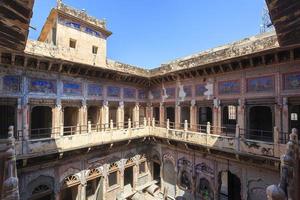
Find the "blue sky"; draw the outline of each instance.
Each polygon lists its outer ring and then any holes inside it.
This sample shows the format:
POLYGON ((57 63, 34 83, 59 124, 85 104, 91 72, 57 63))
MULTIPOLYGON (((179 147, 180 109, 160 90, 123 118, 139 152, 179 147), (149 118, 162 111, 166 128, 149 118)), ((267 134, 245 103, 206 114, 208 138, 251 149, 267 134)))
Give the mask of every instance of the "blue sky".
MULTIPOLYGON (((106 18, 108 29, 114 33, 108 39, 107 48, 108 58, 134 65, 152 68, 160 66, 160 64, 204 50, 242 39, 249 36, 258 34, 262 16, 262 12, 264 5, 264 0, 105 0, 63 0, 63 2, 76 8, 81 9, 86 9, 89 14, 98 18, 106 18)), ((52 7, 56 5, 56 0, 35 0, 33 17, 31 21, 31 26, 36 27, 38 30, 30 30, 29 38, 36 39, 52 7)))

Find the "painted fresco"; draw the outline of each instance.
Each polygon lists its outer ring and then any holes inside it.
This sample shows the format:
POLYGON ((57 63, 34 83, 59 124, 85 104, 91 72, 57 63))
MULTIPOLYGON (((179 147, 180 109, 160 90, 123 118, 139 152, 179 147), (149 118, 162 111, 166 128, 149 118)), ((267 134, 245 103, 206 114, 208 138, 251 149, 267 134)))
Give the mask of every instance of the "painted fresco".
POLYGON ((204 94, 207 90, 205 86, 205 84, 198 84, 197 86, 196 84, 195 90, 196 96, 204 96, 204 94))
POLYGON ((136 89, 132 88, 124 88, 123 91, 123 97, 126 98, 132 99, 136 98, 136 89))
POLYGON ((81 84, 80 84, 73 82, 63 82, 63 93, 69 95, 81 95, 82 93, 82 88, 81 84))
POLYGON ((161 90, 159 89, 155 89, 151 91, 152 95, 153 95, 153 99, 160 99, 161 97, 161 90))
POLYGON ((107 89, 107 96, 110 97, 120 97, 120 91, 121 91, 120 87, 114 86, 108 86, 107 89))
POLYGON ((91 96, 102 96, 103 89, 101 85, 97 84, 89 84, 88 87, 88 95, 91 96))
POLYGON ((238 80, 235 80, 231 81, 225 81, 219 82, 218 88, 219 90, 219 94, 239 94, 240 92, 240 82, 238 80))
POLYGON ((296 73, 285 74, 284 77, 284 89, 289 90, 300 89, 300 72, 296 72, 296 73))
POLYGON ((192 86, 190 85, 186 86, 184 86, 183 89, 186 95, 185 97, 191 97, 192 95, 192 86))
POLYGON ((167 97, 167 99, 174 99, 176 94, 176 89, 174 88, 166 88, 165 90, 167 97))
POLYGON ((3 77, 3 90, 6 92, 20 92, 21 88, 21 78, 20 76, 12 75, 7 75, 3 77))
POLYGON ((274 91, 274 77, 272 76, 264 76, 266 77, 262 77, 247 79, 247 92, 269 92, 274 91))
POLYGON ((37 79, 33 78, 34 79, 30 79, 29 90, 31 92, 48 93, 56 93, 56 81, 52 80, 37 79))
POLYGON ((138 93, 138 98, 141 99, 146 99, 146 91, 144 90, 139 90, 138 93))

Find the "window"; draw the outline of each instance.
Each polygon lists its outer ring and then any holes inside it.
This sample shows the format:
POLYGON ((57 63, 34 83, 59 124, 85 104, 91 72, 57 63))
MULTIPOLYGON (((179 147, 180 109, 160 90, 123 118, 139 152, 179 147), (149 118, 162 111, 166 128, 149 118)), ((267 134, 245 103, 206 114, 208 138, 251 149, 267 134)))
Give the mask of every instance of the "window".
POLYGON ((140 163, 139 166, 139 174, 142 174, 146 172, 146 165, 145 161, 144 161, 140 163))
POLYGON ((117 184, 117 178, 118 178, 117 174, 118 176, 117 172, 118 171, 110 173, 108 177, 109 187, 113 186, 117 184))
POLYGON ((72 48, 76 48, 76 40, 72 39, 70 39, 69 43, 69 47, 72 48))
POLYGON ((294 121, 298 121, 298 114, 296 113, 291 113, 291 120, 294 121))
POLYGON ((230 105, 228 107, 228 119, 231 120, 236 120, 236 108, 237 107, 230 105))
POLYGON ((99 47, 93 46, 92 48, 92 52, 93 54, 97 54, 98 48, 99 47))

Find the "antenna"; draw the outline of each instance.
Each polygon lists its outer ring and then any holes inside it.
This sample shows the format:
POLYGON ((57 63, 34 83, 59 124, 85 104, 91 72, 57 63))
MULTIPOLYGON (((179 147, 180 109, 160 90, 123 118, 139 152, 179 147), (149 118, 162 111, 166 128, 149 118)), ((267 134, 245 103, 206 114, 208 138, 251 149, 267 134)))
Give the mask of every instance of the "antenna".
POLYGON ((268 9, 266 5, 265 5, 262 12, 262 21, 260 25, 260 33, 263 33, 268 32, 274 30, 274 27, 272 23, 270 18, 268 9))

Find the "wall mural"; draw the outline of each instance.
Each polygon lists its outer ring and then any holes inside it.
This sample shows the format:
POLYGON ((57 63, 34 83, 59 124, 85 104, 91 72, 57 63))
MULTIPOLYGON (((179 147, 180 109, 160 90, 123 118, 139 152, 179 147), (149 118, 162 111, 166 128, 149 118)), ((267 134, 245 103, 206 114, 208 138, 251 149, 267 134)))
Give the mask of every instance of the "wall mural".
POLYGON ((274 91, 274 76, 264 76, 266 77, 251 78, 247 79, 247 92, 269 92, 274 91))
POLYGON ((81 95, 82 93, 82 85, 74 82, 65 81, 64 83, 63 81, 63 93, 69 95, 81 95))
POLYGON ((295 72, 297 73, 293 73, 285 74, 284 77, 284 89, 289 90, 300 89, 300 72, 295 72))
POLYGON ((126 98, 131 99, 135 99, 136 97, 136 89, 132 88, 124 88, 123 91, 123 97, 126 98))
POLYGON ((155 89, 151 91, 153 98, 154 99, 160 99, 161 97, 161 90, 159 89, 155 89))
POLYGON ((190 85, 186 86, 184 86, 183 89, 186 95, 185 97, 191 97, 192 95, 192 86, 190 85))
POLYGON ((56 93, 56 81, 54 80, 48 80, 32 78, 31 80, 30 78, 29 91, 32 92, 49 93, 56 93))
POLYGON ((20 92, 21 88, 21 78, 20 76, 12 75, 7 75, 3 77, 3 91, 8 92, 20 92))
POLYGON ((121 91, 120 87, 114 86, 108 86, 107 89, 107 96, 110 97, 120 97, 121 91))
POLYGON ((219 82, 218 87, 219 94, 239 94, 240 92, 240 84, 239 80, 233 80, 231 81, 225 81, 219 82))
POLYGON ((166 88, 165 90, 167 97, 167 99, 174 99, 176 95, 176 89, 174 88, 166 88))
POLYGON ((146 91, 144 90, 138 90, 138 98, 141 99, 146 99, 146 91))
POLYGON ((207 90, 204 84, 199 84, 195 86, 195 90, 196 96, 204 96, 204 94, 207 90))
POLYGON ((103 87, 101 85, 97 84, 89 84, 88 87, 88 95, 91 96, 102 96, 103 91, 103 87))

